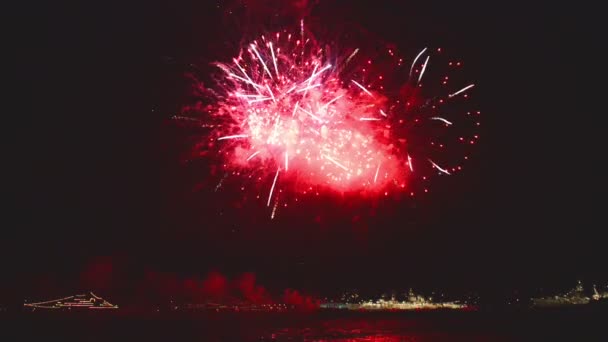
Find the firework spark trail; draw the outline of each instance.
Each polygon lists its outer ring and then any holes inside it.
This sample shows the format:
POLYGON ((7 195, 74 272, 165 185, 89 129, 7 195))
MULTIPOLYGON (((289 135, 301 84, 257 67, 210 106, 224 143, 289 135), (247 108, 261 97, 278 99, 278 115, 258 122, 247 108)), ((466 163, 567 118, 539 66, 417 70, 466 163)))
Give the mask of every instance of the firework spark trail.
POLYGON ((427 66, 428 62, 430 58, 428 55, 423 65, 418 79, 418 83, 420 82, 423 76, 427 66))
MULTIPOLYGON (((299 92, 308 91, 310 89, 314 88, 319 87, 322 85, 320 84, 313 84, 315 85, 310 85, 304 88, 298 90, 295 92, 299 92)), ((303 95, 306 96, 306 95, 307 94, 303 95)))
POLYGON ((303 90, 305 91, 304 96, 305 97, 306 97, 308 89, 310 89, 312 80, 315 76, 315 73, 317 69, 318 65, 319 64, 315 64, 314 69, 313 69, 311 77, 307 80, 307 87, 304 88, 297 91, 295 92, 299 92, 303 90))
POLYGON ((292 112, 292 117, 294 117, 296 112, 298 109, 299 101, 297 101, 294 107, 293 114, 292 112))
MULTIPOLYGON (((262 87, 253 82, 246 72, 240 65, 237 60, 238 59, 233 59, 234 63, 245 76, 246 78, 246 82, 253 85, 256 89, 260 88, 262 87)), ((237 75, 231 74, 235 76, 237 75)), ((259 90, 258 91, 259 93, 259 90)))
POLYGON ((451 173, 445 169, 442 168, 437 164, 430 159, 428 159, 431 164, 441 172, 447 174, 447 175, 451 175, 451 173))
MULTIPOLYGON (((304 88, 297 91, 295 92, 299 92, 304 91, 304 95, 302 96, 306 97, 308 93, 308 89, 314 88, 316 86, 312 86, 311 88, 311 83, 314 77, 315 78, 316 76, 315 71, 317 70, 318 64, 315 64, 311 77, 307 80, 307 87, 304 88)), ((317 85, 320 86, 320 84, 317 85)))
POLYGON ((380 164, 378 164, 374 178, 374 183, 378 182, 377 181, 379 171, 380 167, 380 164))
POLYGON ((354 83, 366 93, 370 96, 374 97, 373 96, 373 94, 362 85, 355 81, 356 80, 350 80, 354 83))
POLYGON ((216 186, 214 192, 217 192, 222 186, 223 185, 223 181, 227 178, 228 174, 229 173, 224 173, 223 177, 220 180, 216 186))
POLYGON ((298 109, 312 117, 314 119, 318 121, 319 122, 323 122, 323 120, 317 116, 316 116, 310 112, 300 107, 298 107, 298 109))
POLYGON ((441 121, 448 125, 452 125, 452 122, 449 121, 444 118, 440 117, 431 117, 428 119, 433 120, 441 121))
POLYGON ((274 66, 277 77, 278 78, 280 77, 277 65, 276 57, 275 56, 272 42, 269 42, 269 44, 272 56, 274 66))
POLYGON ((270 94, 273 101, 274 102, 276 102, 276 100, 272 91, 268 85, 268 83, 266 86, 270 94))
POLYGON ((358 119, 361 121, 379 121, 382 119, 378 118, 374 118, 365 117, 358 119))
POLYGON ((250 135, 242 134, 237 134, 239 135, 224 136, 217 139, 218 140, 236 139, 243 138, 248 138, 249 136, 250 135))
POLYGON ((251 81, 236 75, 232 73, 228 72, 228 75, 231 77, 238 79, 242 81, 250 84, 257 88, 261 88, 261 86, 251 81))
POLYGON ((258 59, 261 63, 262 64, 264 69, 270 77, 272 79, 273 79, 272 75, 269 70, 266 64, 258 52, 254 44, 251 44, 250 46, 253 50, 258 59))
POLYGON ((298 109, 299 101, 297 101, 294 107, 293 114, 292 112, 292 117, 294 117, 296 112, 298 109))
POLYGON ((261 152, 259 151, 257 151, 255 152, 249 156, 246 160, 247 161, 251 160, 253 158, 261 152))
POLYGON ((235 96, 242 98, 258 98, 263 97, 263 95, 249 94, 245 94, 235 93, 235 96))
POLYGON ((454 93, 448 95, 449 98, 451 98, 459 94, 464 92, 469 89, 475 86, 474 84, 471 84, 467 86, 454 93))
POLYGON ((343 97, 345 95, 339 95, 339 96, 333 99, 324 105, 323 104, 323 108, 327 108, 329 105, 343 97))
POLYGON ((309 86, 313 79, 315 78, 325 71, 332 67, 331 63, 323 68, 318 72, 315 73, 317 66, 316 64, 315 67, 311 76, 306 80, 301 83, 305 83, 307 82, 309 86))
POLYGON ((277 209, 279 202, 278 198, 277 198, 273 207, 270 218, 271 220, 274 219, 277 209))
POLYGON ((381 115, 384 115, 382 116, 387 117, 387 115, 381 108, 380 111, 381 115))
POLYGON ((293 87, 288 90, 285 94, 286 95, 288 94, 297 88, 297 85, 294 85, 293 87))
POLYGON ((412 160, 409 154, 407 156, 408 161, 408 165, 411 172, 414 172, 412 162, 412 160))
POLYGON ((343 64, 342 67, 345 67, 351 60, 359 51, 359 48, 356 48, 346 60, 343 64))
MULTIPOLYGON (((303 47, 304 43, 304 21, 303 18, 300 22, 301 41, 303 47)), ((302 50, 302 55, 303 53, 303 48, 302 50)))
POLYGON ((271 201, 272 196, 276 183, 279 173, 281 170, 282 169, 278 168, 275 175, 272 185, 270 189, 269 195, 268 197, 267 206, 269 206, 271 201))
POLYGON ((416 63, 416 62, 421 55, 427 50, 426 46, 424 49, 420 51, 413 61, 410 68, 409 74, 411 75, 414 67, 416 63))
MULTIPOLYGON (((252 104, 257 102, 261 102, 270 100, 274 100, 274 98, 272 97, 266 97, 262 98, 259 98, 254 100, 248 101, 248 104, 252 104)), ((276 102, 276 101, 277 100, 273 101, 276 102)))
POLYGON ((325 156, 325 158, 326 158, 333 163, 344 170, 346 171, 350 170, 348 168, 332 158, 328 156, 325 156))

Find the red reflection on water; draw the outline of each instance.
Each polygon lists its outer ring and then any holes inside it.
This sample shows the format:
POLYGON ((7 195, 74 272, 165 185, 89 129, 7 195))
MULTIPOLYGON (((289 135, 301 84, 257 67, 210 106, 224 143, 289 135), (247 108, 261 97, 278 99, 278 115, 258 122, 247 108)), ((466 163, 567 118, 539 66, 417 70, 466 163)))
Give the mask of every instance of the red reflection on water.
POLYGON ((266 336, 263 340, 269 339, 273 341, 317 341, 321 342, 370 341, 402 341, 415 342, 426 341, 430 342, 441 341, 508 341, 509 339, 499 333, 484 331, 481 327, 479 317, 453 312, 448 313, 428 314, 423 313, 406 316, 387 317, 387 314, 361 314, 364 316, 343 318, 324 318, 320 316, 300 321, 266 336))

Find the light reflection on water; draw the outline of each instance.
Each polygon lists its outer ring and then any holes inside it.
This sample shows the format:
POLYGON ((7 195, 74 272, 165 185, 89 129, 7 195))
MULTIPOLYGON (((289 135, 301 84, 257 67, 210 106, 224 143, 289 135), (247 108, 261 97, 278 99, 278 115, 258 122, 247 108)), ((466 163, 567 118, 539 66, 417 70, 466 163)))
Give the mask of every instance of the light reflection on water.
POLYGON ((346 338, 342 337, 321 338, 303 337, 276 337, 270 340, 277 341, 304 341, 327 342, 418 342, 423 340, 417 337, 397 335, 371 335, 373 336, 355 337, 346 338))
POLYGON ((12 336, 5 328, 12 328, 21 341, 51 341, 132 342, 136 341, 157 342, 252 342, 257 341, 288 342, 403 341, 409 342, 470 341, 608 341, 608 332, 605 328, 606 311, 598 310, 579 310, 491 312, 461 312, 397 314, 367 313, 255 314, 215 314, 211 313, 195 314, 161 314, 149 316, 127 315, 102 315, 84 316, 76 314, 21 314, 4 320, 0 316, 0 330, 4 335, 12 336))
POLYGON ((315 322, 308 321, 306 325, 301 327, 294 326, 276 330, 272 333, 261 337, 261 341, 284 341, 351 342, 368 341, 384 342, 403 341, 407 342, 442 341, 505 341, 509 340, 496 331, 492 332, 481 329, 477 331, 461 325, 455 322, 447 322, 412 319, 375 319, 348 319, 326 320, 315 322))

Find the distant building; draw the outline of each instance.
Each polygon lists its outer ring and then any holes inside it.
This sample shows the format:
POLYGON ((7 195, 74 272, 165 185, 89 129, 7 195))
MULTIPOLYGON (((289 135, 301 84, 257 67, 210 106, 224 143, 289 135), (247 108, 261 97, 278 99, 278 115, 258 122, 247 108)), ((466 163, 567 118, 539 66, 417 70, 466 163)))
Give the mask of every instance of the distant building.
POLYGON ((598 292, 598 291, 595 285, 593 285, 593 288, 594 294, 592 295, 592 299, 596 301, 603 301, 608 300, 608 291, 604 291, 598 292))
POLYGON ((576 287, 564 294, 560 295, 546 297, 536 298, 532 298, 532 305, 535 307, 556 307, 587 304, 592 300, 585 294, 584 288, 581 282, 579 281, 576 287))
POLYGON ((416 294, 410 289, 405 300, 397 300, 394 296, 389 299, 379 299, 374 301, 370 300, 366 301, 360 300, 357 294, 344 295, 341 299, 352 302, 335 302, 323 303, 319 306, 323 309, 335 309, 358 310, 376 310, 381 311, 386 310, 390 311, 401 310, 425 310, 448 309, 473 309, 473 307, 467 303, 456 301, 436 301, 431 297, 427 298, 416 294))
POLYGON ((76 295, 47 301, 31 303, 25 303, 24 307, 32 310, 33 311, 38 309, 47 310, 99 310, 118 309, 118 306, 110 303, 92 292, 76 295))

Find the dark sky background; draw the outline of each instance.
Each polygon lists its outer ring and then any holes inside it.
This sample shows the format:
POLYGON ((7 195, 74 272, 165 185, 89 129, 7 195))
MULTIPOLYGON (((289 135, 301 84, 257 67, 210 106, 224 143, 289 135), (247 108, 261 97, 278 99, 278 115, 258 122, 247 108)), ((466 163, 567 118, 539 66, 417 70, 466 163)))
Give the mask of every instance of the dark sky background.
POLYGON ((600 216, 603 182, 600 123, 603 113, 592 105, 600 77, 594 74, 594 49, 585 42, 584 26, 594 25, 588 13, 583 19, 580 8, 544 6, 512 2, 457 1, 453 2, 357 1, 286 2, 280 6, 261 0, 242 2, 195 1, 160 3, 42 5, 14 10, 20 22, 15 31, 18 61, 15 68, 18 110, 4 127, 10 139, 5 192, 8 196, 0 257, 3 298, 64 293, 79 286, 82 271, 95 260, 109 260, 115 272, 113 289, 127 288, 142 278, 145 270, 170 272, 187 277, 215 270, 228 275, 255 272, 260 282, 271 288, 295 287, 322 294, 346 288, 389 289, 411 286, 500 295, 518 289, 570 287, 575 280, 606 281, 603 221, 600 216), (192 192, 197 169, 179 164, 178 131, 168 119, 179 110, 188 87, 183 74, 192 70, 187 66, 235 54, 229 47, 240 30, 250 36, 270 25, 295 23, 303 12, 313 21, 329 27, 359 27, 408 52, 423 46, 445 46, 463 55, 478 86, 474 97, 484 113, 481 144, 472 168, 445 181, 425 200, 387 203, 377 214, 352 223, 353 212, 336 205, 284 215, 272 222, 258 212, 257 203, 239 210, 229 207, 221 217, 215 208, 232 194, 209 195, 212 191, 192 192), (57 286, 45 291, 42 279, 52 279, 57 286))

